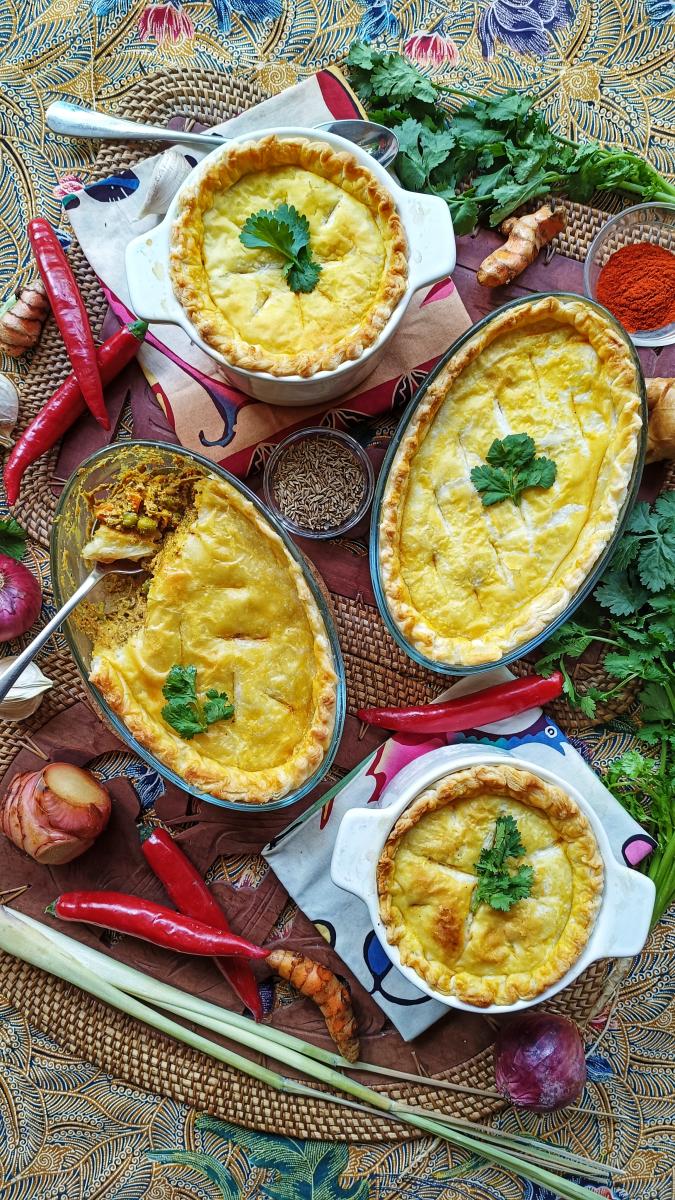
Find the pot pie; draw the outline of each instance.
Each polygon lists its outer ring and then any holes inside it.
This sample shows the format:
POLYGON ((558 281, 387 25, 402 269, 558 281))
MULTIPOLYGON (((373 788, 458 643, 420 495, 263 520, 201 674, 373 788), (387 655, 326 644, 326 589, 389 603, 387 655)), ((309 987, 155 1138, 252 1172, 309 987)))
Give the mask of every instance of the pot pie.
POLYGON ((161 488, 153 490, 153 473, 131 472, 105 501, 93 503, 98 525, 84 557, 118 558, 125 543, 131 558, 146 554, 150 583, 111 577, 104 613, 94 614, 90 678, 135 739, 187 783, 219 799, 262 805, 303 785, 322 763, 332 738, 336 711, 336 677, 329 639, 320 611, 298 564, 257 508, 229 482, 190 466, 184 471, 163 472, 161 488), (167 676, 174 666, 196 670, 196 688, 204 699, 211 689, 234 707, 194 736, 184 737, 165 720, 167 676))
POLYGON ((538 635, 569 605, 612 537, 627 494, 640 445, 642 384, 631 349, 612 323, 585 300, 553 295, 507 308, 487 323, 452 356, 421 400, 404 433, 385 484, 379 520, 379 562, 382 587, 390 616, 413 649, 432 661, 459 666, 494 663, 538 635), (471 480, 471 469, 484 463, 493 440, 520 433, 530 434, 539 453, 557 464, 554 486, 528 488, 517 505, 508 500, 486 507, 471 480))
POLYGON ((370 170, 349 153, 335 151, 329 144, 300 137, 283 138, 271 135, 259 140, 231 145, 181 192, 180 208, 171 232, 170 269, 174 290, 187 315, 206 342, 237 367, 279 375, 308 376, 335 368, 344 361, 358 358, 377 338, 407 289, 407 241, 393 197, 370 170), (281 255, 270 248, 246 248, 239 239, 246 220, 261 210, 272 211, 282 204, 294 207, 309 223, 311 253, 322 269, 317 285, 308 293, 292 291, 284 275, 281 255))
POLYGON ((590 823, 568 794, 523 770, 506 766, 475 766, 446 776, 421 794, 395 823, 382 852, 377 870, 380 911, 388 941, 398 947, 402 963, 410 967, 435 990, 475 1006, 508 1005, 535 997, 557 982, 577 960, 589 938, 602 897, 603 865, 590 823), (516 864, 530 864, 534 876, 530 895, 505 912, 481 902, 473 913, 470 903, 478 880, 475 867, 484 846, 489 845, 499 815, 511 815, 516 821, 525 854, 516 864))

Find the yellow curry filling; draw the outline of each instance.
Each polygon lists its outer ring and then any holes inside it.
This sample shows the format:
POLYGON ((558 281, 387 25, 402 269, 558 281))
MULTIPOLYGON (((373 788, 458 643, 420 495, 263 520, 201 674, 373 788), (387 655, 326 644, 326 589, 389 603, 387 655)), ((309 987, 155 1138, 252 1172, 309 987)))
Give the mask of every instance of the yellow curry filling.
POLYGON ((380 298, 391 233, 388 223, 353 195, 330 180, 294 165, 282 166, 245 175, 227 189, 216 194, 203 219, 203 260, 210 292, 230 335, 274 353, 296 353, 301 342, 303 351, 322 350, 352 334, 380 298), (239 239, 247 218, 261 210, 274 210, 282 204, 294 207, 309 220, 311 253, 322 268, 317 286, 310 293, 292 292, 283 271, 279 254, 268 248, 246 248, 239 239))
MULTIPOLYGON (((149 567, 151 574, 138 607, 114 603, 97 622, 92 657, 91 678, 134 736, 180 776, 216 796, 260 802, 279 796, 311 775, 321 761, 333 726, 335 677, 323 621, 300 570, 275 532, 262 520, 253 505, 226 481, 207 474, 195 484, 193 504, 175 529, 169 531, 149 567), (166 720, 166 679, 174 666, 196 669, 196 687, 205 704, 209 691, 225 696, 235 712, 226 719, 217 718, 194 736, 185 737, 166 720)), ((124 505, 113 503, 110 517, 115 538, 124 505)), ((165 517, 171 525, 171 509, 165 509, 165 517)))

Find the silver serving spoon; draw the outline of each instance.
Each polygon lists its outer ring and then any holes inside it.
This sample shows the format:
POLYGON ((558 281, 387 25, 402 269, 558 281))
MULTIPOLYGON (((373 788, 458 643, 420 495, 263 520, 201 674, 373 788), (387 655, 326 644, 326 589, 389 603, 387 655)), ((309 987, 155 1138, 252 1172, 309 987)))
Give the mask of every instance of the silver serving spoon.
POLYGON ((2 671, 2 662, 0 658, 0 701, 4 700, 25 669, 66 618, 75 608, 93 589, 103 577, 109 574, 123 574, 130 575, 147 573, 146 568, 135 561, 96 563, 93 569, 62 607, 6 671, 2 671))
MULTIPOLYGON (((48 127, 56 133, 75 137, 122 140, 151 140, 191 146, 206 150, 225 144, 232 139, 216 133, 191 133, 158 126, 143 124, 63 101, 55 101, 47 108, 45 116, 48 127)), ((398 153, 398 141, 394 133, 383 126, 367 120, 336 120, 321 124, 315 128, 333 132, 359 145, 384 166, 390 165, 398 153)))

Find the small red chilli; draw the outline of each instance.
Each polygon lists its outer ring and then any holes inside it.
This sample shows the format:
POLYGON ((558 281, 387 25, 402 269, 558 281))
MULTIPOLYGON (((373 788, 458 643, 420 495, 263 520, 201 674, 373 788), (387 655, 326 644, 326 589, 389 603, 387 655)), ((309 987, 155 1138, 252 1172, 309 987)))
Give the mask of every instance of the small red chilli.
MULTIPOLYGON (((143 826, 140 831, 142 851, 146 860, 156 876, 163 884, 168 896, 181 913, 229 933, 230 929, 225 913, 199 872, 173 838, 161 827, 143 826)), ((216 964, 235 992, 257 1021, 261 1020, 263 1015, 262 1002, 256 979, 249 964, 241 959, 216 960, 216 964)))
POLYGON ((263 959, 268 955, 266 950, 235 935, 191 918, 137 896, 111 891, 82 891, 63 894, 47 907, 46 912, 63 920, 86 923, 136 937, 160 947, 182 953, 206 956, 237 956, 253 959, 263 959))
POLYGON ((543 705, 561 694, 564 681, 561 672, 557 671, 547 678, 535 675, 493 686, 467 696, 422 706, 402 708, 361 709, 357 715, 363 721, 386 729, 410 733, 430 733, 461 732, 508 718, 533 707, 543 705))

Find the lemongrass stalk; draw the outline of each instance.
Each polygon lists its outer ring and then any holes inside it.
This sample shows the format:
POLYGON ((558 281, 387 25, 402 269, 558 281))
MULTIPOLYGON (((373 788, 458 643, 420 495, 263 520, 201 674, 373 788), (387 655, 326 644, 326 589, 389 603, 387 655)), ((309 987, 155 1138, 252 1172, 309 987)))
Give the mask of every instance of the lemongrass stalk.
MULTIPOLYGON (((293 1081, 238 1055, 178 1024, 102 979, 79 960, 80 944, 72 940, 71 951, 55 954, 55 942, 42 932, 43 927, 32 921, 29 933, 25 920, 18 920, 16 914, 0 907, 0 948, 59 977, 164 1033, 283 1092, 298 1088, 293 1081)), ((394 1120, 435 1136, 553 1191, 564 1200, 596 1200, 596 1193, 495 1145, 464 1133, 428 1116, 410 1110, 406 1105, 374 1091, 328 1067, 298 1053, 279 1046, 276 1057, 317 1080, 345 1091, 394 1120)), ((315 1094, 330 1102, 336 1098, 324 1092, 315 1094)))
MULTIPOLYGON (((492 1089, 481 1089, 407 1073, 365 1062, 351 1063, 338 1053, 327 1050, 270 1026, 263 1026, 249 1018, 226 1009, 157 980, 88 946, 76 942, 80 948, 81 956, 95 970, 104 970, 121 988, 170 1011, 181 1009, 181 1016, 236 1040, 232 1029, 263 1038, 269 1043, 274 1043, 297 1051, 305 1056, 341 1070, 372 1072, 408 1082, 420 1083, 427 1086, 492 1098, 508 1103, 502 1094, 492 1089), (233 1028, 222 1028, 223 1022, 233 1028)), ((45 926, 22 913, 16 914, 66 949, 72 944, 73 939, 55 929, 45 926)), ((572 1106, 567 1110, 620 1119, 602 1109, 572 1106)), ((269 1048, 252 1047, 261 1052, 273 1055, 269 1048)))

